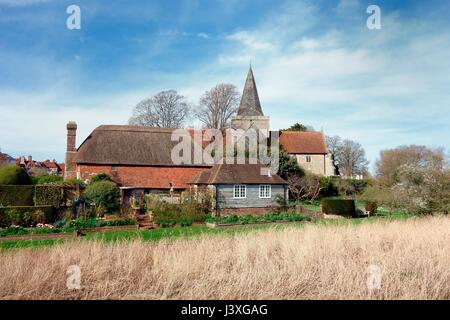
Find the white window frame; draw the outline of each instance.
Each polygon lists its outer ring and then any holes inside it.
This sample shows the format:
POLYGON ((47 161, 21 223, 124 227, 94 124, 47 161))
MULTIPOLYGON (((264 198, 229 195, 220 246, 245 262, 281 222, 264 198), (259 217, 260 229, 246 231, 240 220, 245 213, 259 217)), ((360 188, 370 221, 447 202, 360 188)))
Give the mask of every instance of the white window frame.
POLYGON ((246 198, 246 185, 242 184, 235 184, 233 188, 233 198, 238 199, 242 199, 246 198), (237 189, 235 188, 239 188, 238 195, 237 197, 236 194, 237 189), (243 197, 242 194, 242 189, 243 191, 243 197))
POLYGON ((271 198, 271 185, 260 185, 259 188, 259 198, 267 199, 271 198), (266 194, 262 194, 262 192, 264 189, 267 191, 268 190, 268 195, 266 194), (267 189, 264 188, 269 188, 267 189))

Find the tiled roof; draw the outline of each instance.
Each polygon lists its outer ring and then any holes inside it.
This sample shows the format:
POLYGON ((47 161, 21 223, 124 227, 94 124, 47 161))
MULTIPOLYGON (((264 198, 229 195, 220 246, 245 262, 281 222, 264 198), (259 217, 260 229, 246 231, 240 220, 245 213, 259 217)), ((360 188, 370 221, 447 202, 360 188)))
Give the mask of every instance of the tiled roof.
POLYGON ((328 153, 323 133, 321 132, 316 132, 284 131, 280 131, 279 142, 288 153, 293 154, 326 154, 328 153))
POLYGON ((217 164, 208 171, 199 174, 192 180, 191 184, 234 184, 238 183, 249 184, 287 184, 287 182, 276 174, 273 173, 269 174, 270 172, 269 168, 259 164, 217 164))

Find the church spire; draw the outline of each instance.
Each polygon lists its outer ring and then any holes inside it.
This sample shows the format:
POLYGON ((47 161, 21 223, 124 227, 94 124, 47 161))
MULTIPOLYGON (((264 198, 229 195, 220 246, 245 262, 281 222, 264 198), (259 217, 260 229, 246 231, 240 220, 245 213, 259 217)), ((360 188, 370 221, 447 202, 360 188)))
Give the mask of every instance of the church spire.
POLYGON ((243 92, 239 108, 237 114, 239 116, 264 116, 261 106, 256 86, 252 69, 251 64, 250 65, 243 92))

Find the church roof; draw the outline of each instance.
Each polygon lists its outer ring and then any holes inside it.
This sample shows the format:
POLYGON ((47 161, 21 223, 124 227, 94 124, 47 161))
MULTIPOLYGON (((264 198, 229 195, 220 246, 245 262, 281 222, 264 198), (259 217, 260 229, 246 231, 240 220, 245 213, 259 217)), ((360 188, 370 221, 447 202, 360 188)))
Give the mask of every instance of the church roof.
POLYGON ((322 132, 316 132, 286 131, 280 131, 279 142, 283 147, 289 154, 328 154, 324 136, 322 132))
POLYGON ((254 78, 253 72, 251 66, 250 66, 244 87, 243 93, 240 104, 237 114, 239 116, 264 116, 261 106, 254 78))

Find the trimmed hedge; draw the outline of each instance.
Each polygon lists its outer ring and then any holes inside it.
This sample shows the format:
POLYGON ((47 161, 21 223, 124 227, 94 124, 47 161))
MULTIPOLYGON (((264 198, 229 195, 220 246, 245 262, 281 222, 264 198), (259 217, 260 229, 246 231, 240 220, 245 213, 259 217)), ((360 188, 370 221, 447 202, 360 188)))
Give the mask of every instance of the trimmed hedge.
POLYGON ((153 207, 153 211, 155 215, 153 219, 160 227, 168 227, 173 226, 177 224, 181 224, 182 226, 186 226, 190 225, 194 222, 204 222, 206 216, 201 205, 196 203, 182 204, 173 204, 162 202, 153 207))
POLYGON ((63 197, 63 191, 61 186, 53 185, 39 185, 35 187, 34 205, 39 206, 49 206, 47 205, 53 206, 57 208, 59 207, 63 197))
POLYGON ((0 185, 0 206, 29 206, 33 205, 34 186, 30 185, 0 185))
POLYGON ((348 216, 354 216, 355 214, 355 201, 353 200, 339 199, 322 199, 321 203, 322 207, 322 213, 327 214, 339 215, 348 216))
POLYGON ((47 223, 53 222, 57 216, 57 210, 52 206, 11 206, 9 207, 0 207, 0 226, 7 227, 13 224, 15 225, 28 226, 37 223, 36 219, 43 220, 38 222, 47 223))

